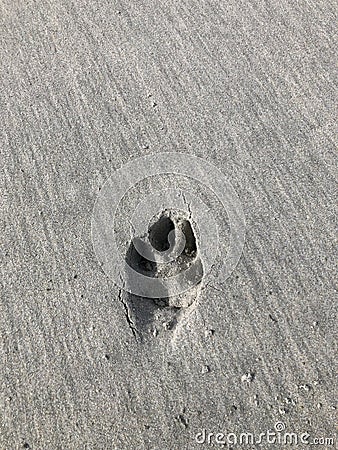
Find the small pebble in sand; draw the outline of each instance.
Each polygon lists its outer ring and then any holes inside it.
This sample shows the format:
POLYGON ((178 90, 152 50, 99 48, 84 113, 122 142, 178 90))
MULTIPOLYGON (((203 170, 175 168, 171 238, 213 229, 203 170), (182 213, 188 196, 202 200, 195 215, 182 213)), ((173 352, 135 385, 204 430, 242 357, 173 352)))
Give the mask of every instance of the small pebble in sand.
POLYGON ((252 382, 254 377, 252 373, 248 373, 244 374, 241 378, 242 383, 243 382, 250 383, 252 382))
POLYGON ((205 330, 205 337, 209 337, 213 336, 214 332, 214 330, 212 329, 209 329, 205 330))
POLYGON ((210 367, 207 365, 206 365, 202 367, 201 373, 204 374, 209 373, 210 371, 210 367))
POLYGON ((303 391, 309 392, 311 388, 308 384, 302 384, 304 385, 300 385, 299 388, 301 390, 305 390, 303 391))

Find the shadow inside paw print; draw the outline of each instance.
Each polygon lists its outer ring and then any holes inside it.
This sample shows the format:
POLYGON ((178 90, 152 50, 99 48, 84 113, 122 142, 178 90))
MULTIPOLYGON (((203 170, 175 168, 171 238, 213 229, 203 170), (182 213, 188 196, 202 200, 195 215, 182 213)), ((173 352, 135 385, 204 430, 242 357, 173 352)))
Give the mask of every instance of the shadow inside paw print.
POLYGON ((148 240, 153 252, 146 257, 137 250, 137 238, 130 244, 126 256, 126 263, 135 271, 147 277, 167 279, 184 272, 184 280, 191 288, 181 293, 174 295, 166 289, 166 293, 159 298, 140 297, 129 293, 126 300, 136 330, 140 333, 150 332, 156 330, 165 330, 174 329, 180 317, 182 310, 192 305, 198 296, 203 276, 203 266, 198 254, 198 248, 195 234, 190 220, 182 215, 165 210, 150 227, 148 231, 148 240), (161 261, 158 252, 165 253, 171 255, 180 244, 176 236, 184 236, 182 250, 178 256, 166 262, 161 261))
POLYGON ((149 228, 149 232, 148 234, 150 242, 153 248, 161 252, 169 250, 171 242, 170 243, 169 237, 170 233, 175 230, 175 225, 172 219, 168 216, 163 215, 149 228))

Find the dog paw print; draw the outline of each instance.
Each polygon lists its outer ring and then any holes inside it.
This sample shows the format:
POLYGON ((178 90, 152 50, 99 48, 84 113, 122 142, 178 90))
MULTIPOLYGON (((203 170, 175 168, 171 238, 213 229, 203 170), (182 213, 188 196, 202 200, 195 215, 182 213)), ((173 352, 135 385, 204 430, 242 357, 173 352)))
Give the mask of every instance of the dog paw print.
POLYGON ((160 280, 177 280, 174 293, 167 287, 165 294, 155 298, 140 297, 131 293, 126 296, 125 303, 134 327, 138 333, 151 332, 156 335, 162 330, 166 331, 175 329, 185 311, 189 309, 197 299, 200 290, 203 277, 203 265, 199 253, 196 235, 191 218, 182 213, 165 210, 152 223, 144 236, 134 237, 128 249, 126 256, 126 263, 135 271, 143 276, 160 280))

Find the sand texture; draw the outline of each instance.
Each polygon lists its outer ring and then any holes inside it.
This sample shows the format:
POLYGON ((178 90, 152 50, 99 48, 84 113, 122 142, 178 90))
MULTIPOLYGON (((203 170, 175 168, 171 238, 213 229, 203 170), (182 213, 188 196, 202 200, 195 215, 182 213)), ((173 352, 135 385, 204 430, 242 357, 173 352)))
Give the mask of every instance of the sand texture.
MULTIPOLYGON (((193 450, 223 447, 213 439, 200 444, 204 433, 263 433, 278 426, 289 432, 310 434, 309 442, 316 438, 334 438, 336 292, 335 287, 335 173, 336 29, 336 3, 325 0, 171 0, 163 1, 53 0, 0 0, 1 39, 1 173, 0 430, 0 449, 68 450, 193 450), (239 196, 246 220, 246 239, 241 259, 230 276, 217 284, 205 278, 185 296, 157 301, 133 297, 109 279, 95 256, 91 236, 91 220, 95 202, 109 177, 134 158, 171 151, 205 159, 225 175, 239 196)), ((144 196, 174 185, 169 175, 145 179, 125 195, 117 220, 119 245, 131 256, 129 217, 144 196)), ((210 197, 212 215, 221 225, 220 256, 229 243, 227 216, 218 200, 210 197)), ((176 175, 183 194, 191 185, 196 196, 210 195, 198 183, 199 174, 191 170, 194 181, 176 175)), ((239 445, 232 437, 224 448, 288 448, 278 443, 239 445)), ((185 268, 200 257, 193 243, 181 263, 185 268)), ((191 211, 191 229, 205 219, 191 211)), ((143 269, 157 275, 162 272, 144 263, 143 269)), ((133 170, 124 178, 132 183, 136 177, 133 170)), ((330 442, 316 448, 335 448, 330 442)), ((291 448, 311 448, 299 443, 291 448)))

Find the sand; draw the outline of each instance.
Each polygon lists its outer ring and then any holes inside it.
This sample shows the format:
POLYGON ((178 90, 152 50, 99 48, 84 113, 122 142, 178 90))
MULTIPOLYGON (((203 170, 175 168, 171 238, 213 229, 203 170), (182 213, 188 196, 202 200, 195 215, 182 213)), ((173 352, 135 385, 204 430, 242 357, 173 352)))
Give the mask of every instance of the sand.
MULTIPOLYGON (((283 448, 283 444, 258 438, 271 429, 283 437, 285 432, 298 433, 295 448, 309 448, 300 439, 334 438, 335 406, 334 402, 336 298, 334 282, 335 198, 335 4, 327 1, 256 0, 204 1, 45 1, 1 0, 1 15, 1 244, 0 449, 64 449, 171 450, 225 448, 283 448), (94 205, 107 180, 133 158, 171 151, 201 158, 217 167, 232 185, 240 199, 246 222, 246 239, 241 259, 229 277, 216 283, 205 277, 185 307, 170 311, 146 298, 140 302, 110 280, 95 256, 91 235, 91 223, 94 205), (256 441, 248 446, 238 442, 240 433, 252 433, 256 441)), ((126 196, 119 215, 120 245, 130 245, 130 226, 127 219, 143 196, 173 183, 164 177, 146 180, 126 196)), ((219 262, 229 243, 227 216, 216 198, 210 198, 210 208, 221 229, 219 262)), ((180 178, 182 192, 194 185, 194 192, 203 197, 203 188, 180 178)), ((327 441, 319 448, 334 448, 333 441, 327 441)), ((193 223, 204 222, 192 213, 193 223)), ((133 183, 134 172, 126 177, 133 183)))

